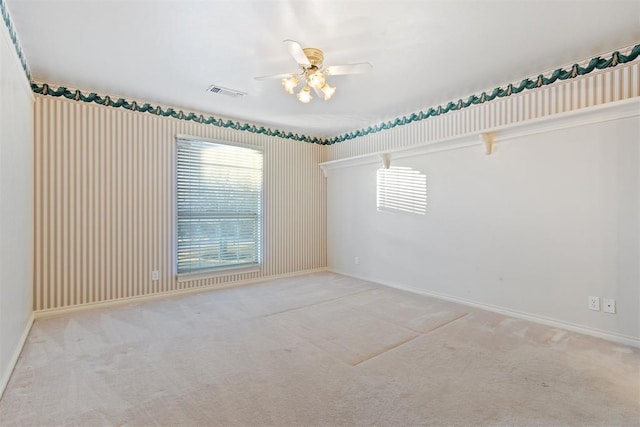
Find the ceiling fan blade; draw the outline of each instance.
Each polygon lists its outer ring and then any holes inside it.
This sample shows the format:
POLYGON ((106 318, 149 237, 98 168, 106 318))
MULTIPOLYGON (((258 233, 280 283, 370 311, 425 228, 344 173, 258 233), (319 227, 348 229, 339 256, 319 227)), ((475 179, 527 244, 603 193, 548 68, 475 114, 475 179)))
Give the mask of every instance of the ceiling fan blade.
POLYGON ((305 54, 301 46, 298 42, 288 39, 283 41, 287 47, 289 52, 299 65, 308 67, 312 65, 309 60, 305 54))
POLYGON ((294 74, 290 73, 286 73, 284 74, 278 74, 255 77, 253 78, 256 80, 262 81, 265 80, 278 79, 289 78, 294 74))
POLYGON ((360 63, 340 65, 335 65, 327 67, 326 71, 328 75, 336 75, 355 74, 359 74, 366 73, 371 71, 373 67, 371 63, 366 62, 360 63))

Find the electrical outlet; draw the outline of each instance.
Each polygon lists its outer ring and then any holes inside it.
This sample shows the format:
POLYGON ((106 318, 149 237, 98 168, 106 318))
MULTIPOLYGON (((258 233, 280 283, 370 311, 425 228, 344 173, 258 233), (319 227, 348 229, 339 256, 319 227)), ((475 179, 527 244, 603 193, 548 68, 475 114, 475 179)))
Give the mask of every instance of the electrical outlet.
POLYGON ((599 311, 600 309, 600 298, 595 296, 589 296, 588 303, 588 308, 591 310, 599 311))
POLYGON ((615 314, 616 312, 616 304, 615 299, 613 299, 603 298, 603 312, 608 313, 615 314))
POLYGON ((359 265, 360 264, 360 260, 358 256, 354 257, 354 263, 355 265, 359 265))
POLYGON ((159 279, 159 272, 158 270, 154 270, 153 272, 152 270, 152 281, 158 281, 159 279))

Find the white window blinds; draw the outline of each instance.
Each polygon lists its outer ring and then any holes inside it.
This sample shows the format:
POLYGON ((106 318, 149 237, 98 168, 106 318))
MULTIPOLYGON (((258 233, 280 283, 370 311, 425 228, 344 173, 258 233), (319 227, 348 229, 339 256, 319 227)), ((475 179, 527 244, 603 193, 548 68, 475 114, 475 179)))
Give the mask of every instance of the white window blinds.
POLYGON ((262 151, 256 149, 203 141, 177 139, 177 274, 186 274, 226 268, 257 265, 261 263, 262 209, 262 151))
POLYGON ((377 171, 377 207, 379 211, 384 210, 400 211, 424 215, 426 211, 427 198, 426 191, 426 176, 418 171, 408 167, 392 167, 386 169, 382 168, 377 171))

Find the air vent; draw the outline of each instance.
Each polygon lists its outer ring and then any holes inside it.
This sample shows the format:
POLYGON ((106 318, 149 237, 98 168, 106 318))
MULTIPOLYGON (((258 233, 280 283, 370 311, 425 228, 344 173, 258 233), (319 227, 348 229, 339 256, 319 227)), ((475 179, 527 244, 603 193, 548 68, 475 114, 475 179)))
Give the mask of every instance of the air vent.
POLYGON ((207 92, 213 93, 214 94, 223 95, 235 98, 238 98, 243 96, 247 94, 244 92, 239 91, 222 87, 217 85, 212 85, 208 87, 207 92))

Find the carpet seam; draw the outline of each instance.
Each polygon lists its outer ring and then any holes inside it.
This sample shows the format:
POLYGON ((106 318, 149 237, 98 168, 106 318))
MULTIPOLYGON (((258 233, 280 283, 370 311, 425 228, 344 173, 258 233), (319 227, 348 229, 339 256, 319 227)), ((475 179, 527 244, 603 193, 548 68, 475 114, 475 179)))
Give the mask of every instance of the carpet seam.
POLYGON ((361 364, 377 357, 388 352, 398 348, 418 338, 423 334, 418 334, 406 340, 400 342, 388 348, 384 349, 380 352, 370 357, 357 362, 357 363, 350 365, 354 367, 355 367, 361 364))
POLYGON ((388 352, 396 349, 422 336, 425 336, 454 322, 467 316, 470 313, 463 313, 463 314, 440 325, 426 332, 415 331, 411 328, 406 328, 412 331, 419 335, 417 335, 404 341, 400 342, 393 346, 385 349, 379 353, 376 354, 366 359, 360 361, 352 365, 354 367, 388 352))
POLYGON ((275 316, 286 313, 311 307, 322 304, 336 301, 340 299, 349 297, 376 290, 376 288, 364 290, 351 294, 345 295, 338 297, 326 300, 315 302, 310 304, 289 309, 269 314, 263 315, 264 318, 275 316))
POLYGON ((425 332, 418 332, 422 335, 426 335, 431 333, 437 330, 447 326, 456 321, 465 317, 471 313, 466 312, 460 315, 440 325, 436 326, 436 327, 425 332))

